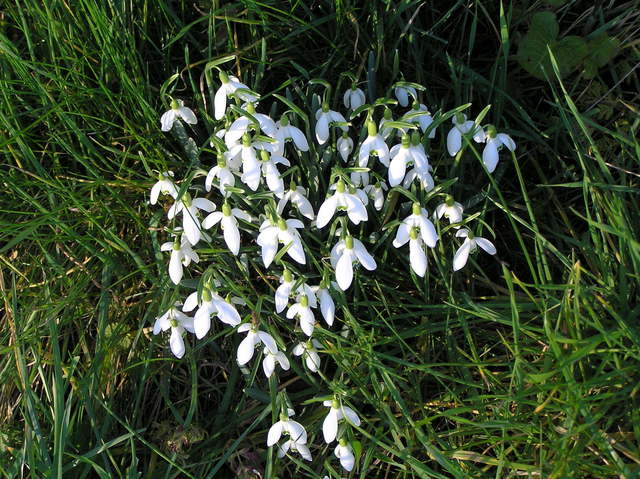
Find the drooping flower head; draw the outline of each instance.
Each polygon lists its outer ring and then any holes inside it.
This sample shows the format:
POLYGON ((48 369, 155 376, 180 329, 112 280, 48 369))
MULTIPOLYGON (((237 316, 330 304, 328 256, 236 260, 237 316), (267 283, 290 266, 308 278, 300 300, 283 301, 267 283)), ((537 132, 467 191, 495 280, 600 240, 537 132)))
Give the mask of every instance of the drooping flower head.
POLYGON ((161 122, 161 130, 164 132, 171 130, 175 121, 179 118, 189 124, 197 124, 197 118, 192 110, 184 106, 184 102, 181 100, 177 100, 173 99, 171 102, 171 108, 162 115, 160 120, 161 122))

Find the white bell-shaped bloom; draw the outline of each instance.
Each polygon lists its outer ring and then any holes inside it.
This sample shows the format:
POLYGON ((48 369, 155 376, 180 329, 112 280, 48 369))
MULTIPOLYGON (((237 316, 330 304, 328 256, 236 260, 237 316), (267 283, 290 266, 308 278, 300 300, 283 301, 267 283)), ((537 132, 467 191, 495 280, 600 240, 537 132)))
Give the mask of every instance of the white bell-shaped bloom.
MULTIPOLYGON (((420 129, 424 133, 427 129, 433 122, 433 118, 427 107, 423 104, 415 102, 412 109, 403 115, 403 120, 411 123, 419 125, 420 129)), ((428 136, 431 139, 435 137, 436 131, 434 127, 430 132, 428 136)))
POLYGON ((279 351, 274 354, 268 349, 270 348, 265 347, 263 353, 264 358, 262 363, 264 372, 266 377, 269 378, 273 374, 275 370, 276 364, 280 364, 281 368, 286 371, 290 369, 290 364, 288 359, 282 351, 279 351))
POLYGON ((369 121, 367 125, 368 133, 367 137, 360 146, 358 157, 358 165, 361 167, 366 167, 370 155, 375 154, 383 165, 389 167, 389 149, 383 137, 377 133, 377 129, 376 125, 373 121, 369 121))
POLYGON ((312 220, 316 217, 311 204, 306 197, 306 190, 302 187, 291 183, 290 188, 284 192, 277 205, 277 213, 281 215, 283 212, 286 205, 289 201, 295 206, 302 215, 311 220, 312 220))
MULTIPOLYGON (((227 99, 231 95, 236 94, 237 89, 250 90, 247 86, 239 81, 236 77, 226 75, 222 70, 219 74, 221 84, 220 88, 216 91, 214 99, 214 116, 216 120, 222 119, 226 113, 227 99)), ((256 96, 248 92, 238 92, 237 94, 243 101, 250 102, 254 102, 257 100, 256 96)))
POLYGON ((462 149, 462 136, 473 132, 473 137, 476 142, 484 142, 486 136, 481 128, 475 125, 474 121, 468 120, 465 114, 461 113, 458 113, 452 117, 453 126, 447 136, 447 149, 450 156, 454 156, 462 149))
POLYGON ((269 218, 263 222, 260 228, 260 232, 257 238, 257 243, 262 247, 261 254, 265 267, 268 267, 276 256, 280 242, 286 246, 290 244, 286 252, 293 260, 301 264, 306 264, 306 259, 300 236, 297 229, 304 228, 304 224, 300 220, 292 219, 285 220, 281 218, 274 223, 269 218))
POLYGON ((336 184, 332 185, 330 189, 335 189, 335 193, 330 197, 326 199, 320 207, 317 214, 316 225, 319 230, 327 225, 332 218, 336 210, 341 211, 346 211, 349 218, 354 224, 358 224, 362 221, 367 221, 368 217, 366 209, 360 197, 356 194, 345 191, 345 183, 340 179, 336 184))
POLYGON ((315 317, 310 304, 308 295, 301 295, 299 301, 290 306, 285 316, 289 319, 298 318, 300 322, 300 326, 303 332, 308 336, 312 336, 316 322, 315 317))
MULTIPOLYGON (((364 187, 370 184, 370 177, 368 171, 355 171, 350 173, 350 179, 352 183, 356 188, 360 187, 364 187)), ((362 202, 366 206, 368 202, 368 198, 362 202)), ((357 195, 361 197, 361 201, 362 199, 361 195, 357 195)), ((355 193, 357 194, 357 189, 355 193)))
POLYGON ((456 237, 466 238, 455 254, 453 261, 453 271, 457 271, 463 268, 466 264, 470 253, 474 252, 478 246, 490 255, 495 255, 497 251, 492 242, 483 237, 475 236, 467 228, 462 228, 456 232, 456 237))
POLYGON ((340 438, 339 443, 334 450, 334 454, 340 461, 341 466, 346 470, 351 471, 355 464, 355 459, 352 447, 344 438, 340 438))
MULTIPOLYGON (((428 262, 425 250, 425 244, 421 235, 420 237, 418 228, 412 226, 409 231, 409 253, 410 265, 413 271, 420 277, 424 277, 428 266, 428 262)), ((397 243, 394 240, 394 246, 398 248, 402 246, 401 241, 397 243)))
POLYGON ((406 173, 405 178, 402 184, 405 189, 410 189, 411 184, 416 180, 419 182, 423 190, 427 192, 431 190, 435 187, 435 183, 433 178, 430 173, 431 168, 430 166, 425 169, 419 169, 418 167, 414 167, 406 173))
MULTIPOLYGON (((246 116, 241 116, 235 120, 226 131, 224 137, 226 146, 230 148, 241 140, 242 136, 256 126, 252 119, 246 116)), ((256 112, 252 102, 246 105, 246 111, 257 120, 260 131, 270 137, 275 137, 277 129, 275 122, 267 115, 256 112)))
POLYGON ((390 151, 391 161, 389 165, 388 176, 390 186, 394 187, 402 183, 405 179, 407 167, 412 164, 418 172, 426 172, 430 168, 427 154, 419 141, 419 137, 416 133, 411 140, 408 134, 404 134, 400 143, 392 147, 390 151))
POLYGON ((345 292, 350 286, 353 279, 353 262, 357 261, 366 269, 370 271, 375 270, 377 267, 375 260, 367 251, 363 244, 358 240, 349 235, 335 245, 332 249, 330 255, 330 261, 335 270, 337 285, 345 292))
POLYGON ((258 154, 262 155, 262 152, 273 152, 277 145, 266 142, 258 141, 252 141, 249 134, 245 133, 242 138, 242 143, 234 146, 225 155, 227 162, 234 161, 240 156, 242 167, 242 173, 241 180, 253 191, 257 190, 260 183, 262 169, 258 154))
POLYGON ((387 184, 383 181, 379 181, 374 184, 371 184, 364 186, 363 190, 366 195, 373 200, 374 208, 378 211, 380 211, 384 205, 384 191, 388 190, 387 184))
POLYGON ((250 222, 252 218, 249 214, 244 211, 237 208, 232 208, 225 202, 222 207, 222 212, 214 212, 210 214, 203 220, 202 225, 203 229, 208 229, 220 222, 224 238, 228 248, 234 255, 238 255, 240 247, 240 231, 239 233, 237 218, 250 222))
POLYGON ((170 220, 180 213, 182 213, 182 227, 185 235, 192 245, 196 245, 201 237, 201 227, 197 215, 198 209, 208 212, 213 212, 216 208, 215 204, 206 198, 197 198, 192 200, 186 192, 181 198, 177 199, 168 211, 168 219, 170 220))
POLYGON ((240 366, 242 366, 249 362, 253 356, 256 345, 262 344, 273 354, 277 354, 278 350, 276 343, 271 335, 258 329, 258 327, 249 323, 244 323, 239 325, 237 331, 239 333, 247 333, 247 335, 241 342, 237 351, 237 361, 240 366))
MULTIPOLYGON (((320 145, 324 144, 328 140, 330 135, 329 128, 332 123, 346 123, 346 120, 342 114, 338 112, 329 109, 328 103, 323 103, 322 108, 316 111, 316 125, 315 129, 316 139, 320 145)), ((339 125, 343 132, 348 132, 348 126, 344 125, 339 125)))
POLYGON ((282 156, 274 154, 269 155, 265 150, 260 152, 260 162, 262 175, 265 179, 268 189, 281 199, 284 194, 284 184, 277 166, 278 164, 282 164, 288 167, 290 164, 289 160, 282 156))
POLYGON ((215 314, 222 322, 231 326, 235 326, 239 324, 241 319, 235 307, 205 285, 199 299, 197 291, 192 293, 187 297, 183 306, 183 311, 188 312, 193 311, 196 307, 198 308, 194 316, 194 328, 197 338, 200 339, 205 336, 210 329, 211 325, 211 316, 215 314))
POLYGON ((347 90, 346 90, 343 96, 343 102, 345 107, 352 110, 355 110, 366 103, 366 99, 364 91, 359 88, 354 84, 347 90))
POLYGON ((508 135, 503 133, 497 133, 495 127, 489 125, 486 132, 485 147, 482 155, 482 159, 489 173, 495 171, 499 158, 498 152, 503 146, 512 152, 516 150, 516 145, 512 138, 508 135))
POLYGON ((354 142, 349 136, 347 132, 343 132, 342 136, 338 139, 336 143, 337 147, 337 151, 338 151, 343 161, 347 163, 349 155, 353 152, 354 146, 354 142))
POLYGON ((412 214, 405 218, 399 226, 393 244, 394 247, 399 248, 408 242, 410 238, 410 233, 412 228, 416 228, 425 244, 434 249, 439 238, 433 224, 429 219, 427 210, 421 207, 419 203, 414 203, 412 207, 412 214))
POLYGON ((161 251, 171 251, 171 254, 168 271, 171 279, 174 284, 179 284, 183 276, 183 266, 186 267, 192 262, 199 263, 199 255, 193 250, 189 241, 184 234, 179 241, 177 238, 174 242, 166 242, 161 245, 161 251))
POLYGON ((462 221, 462 217, 464 208, 460 203, 456 202, 452 196, 448 195, 447 196, 444 203, 439 204, 436 208, 434 212, 434 217, 440 220, 443 216, 449 219, 450 224, 460 223, 462 221))
POLYGON ((218 160, 217 165, 209 170, 205 180, 205 188, 208 193, 211 189, 215 178, 219 181, 217 187, 222 196, 226 197, 230 194, 226 189, 227 186, 235 187, 235 176, 228 166, 223 155, 218 160))
POLYGON ((289 270, 285 268, 283 275, 280 279, 281 283, 276 290, 275 295, 275 302, 276 312, 280 313, 287 307, 292 291, 295 281, 293 276, 289 270))
POLYGON ((284 114, 278 123, 276 123, 277 129, 275 136, 278 141, 278 144, 281 149, 275 152, 282 155, 284 151, 284 146, 287 140, 291 140, 300 151, 308 151, 309 149, 307 138, 300 129, 290 124, 288 117, 284 114))
POLYGON ((328 326, 330 326, 333 324, 335 316, 335 304, 333 300, 328 287, 324 281, 320 285, 313 288, 315 294, 319 301, 321 313, 328 326))
POLYGON ((302 458, 308 461, 312 461, 312 456, 310 452, 309 447, 304 443, 299 442, 289 439, 281 445, 278 445, 278 449, 277 456, 280 458, 284 457, 290 450, 293 451, 298 452, 302 458))
MULTIPOLYGON (((287 435, 292 440, 298 443, 306 444, 307 440, 307 433, 304 427, 296 421, 292 420, 285 414, 281 414, 279 420, 271 426, 268 432, 267 439, 267 446, 271 447, 277 443, 281 438, 283 434, 287 435)), ((290 412, 289 415, 293 415, 290 412)))
POLYGON ((181 304, 177 303, 162 315, 156 318, 152 334, 156 335, 171 328, 171 333, 169 341, 170 348, 173 354, 178 358, 182 358, 185 352, 185 345, 182 335, 185 330, 194 334, 193 318, 187 316, 176 308, 181 304))
POLYGON ((322 425, 324 440, 328 444, 335 440, 338 430, 338 424, 341 419, 346 419, 349 424, 356 426, 360 426, 361 422, 358 416, 354 410, 347 406, 342 405, 340 401, 335 399, 322 402, 324 406, 330 407, 330 411, 325 418, 322 425))
POLYGON ((165 194, 171 195, 174 199, 178 197, 179 191, 172 179, 174 175, 172 171, 168 171, 160 174, 157 182, 153 186, 150 193, 150 197, 149 201, 151 205, 156 205, 160 193, 165 194))
POLYGON ((184 106, 184 102, 181 100, 177 100, 173 99, 171 103, 171 108, 162 115, 160 120, 161 122, 161 130, 164 132, 171 130, 175 121, 180 118, 188 124, 197 124, 197 119, 193 111, 189 108, 184 106))
POLYGON ((405 107, 409 105, 409 94, 414 100, 417 99, 417 93, 415 88, 411 86, 406 86, 402 85, 404 86, 399 86, 395 87, 394 92, 396 97, 398 101, 401 106, 405 107))
POLYGON ((320 357, 318 353, 318 349, 322 349, 322 345, 315 339, 311 339, 307 341, 298 343, 294 348, 292 353, 296 356, 302 356, 308 369, 314 373, 318 371, 320 367, 320 357))

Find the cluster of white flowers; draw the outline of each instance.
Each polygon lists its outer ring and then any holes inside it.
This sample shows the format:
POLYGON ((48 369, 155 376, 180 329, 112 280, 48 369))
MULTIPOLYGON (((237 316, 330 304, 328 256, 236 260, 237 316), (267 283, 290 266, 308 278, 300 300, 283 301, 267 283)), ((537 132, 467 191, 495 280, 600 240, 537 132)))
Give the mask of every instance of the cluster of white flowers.
MULTIPOLYGON (((172 196, 174 202, 167 212, 173 240, 163 243, 160 250, 171 252, 168 268, 169 279, 180 286, 185 268, 201 261, 196 248, 201 242, 223 242, 234 257, 253 240, 259 247, 265 269, 277 264, 282 270, 274 298, 274 313, 295 321, 303 335, 290 350, 313 374, 320 371, 323 344, 318 337, 318 310, 327 327, 332 327, 336 316, 335 295, 348 293, 359 265, 372 272, 378 265, 366 245, 368 239, 349 230, 349 222, 359 226, 383 211, 388 219, 396 202, 387 201, 391 194, 406 192, 408 198, 445 197, 432 214, 417 200, 410 205, 411 214, 398 221, 393 247, 400 248, 409 242, 409 264, 413 272, 422 278, 428 270, 428 252, 441 239, 433 222, 447 217, 456 237, 465 239, 453 256, 452 270, 460 270, 478 246, 491 255, 497 252, 490 240, 474 235, 463 219, 464 207, 443 191, 427 196, 436 186, 426 146, 435 136, 437 123, 427 107, 418 101, 417 85, 401 82, 393 89, 398 102, 386 100, 383 116, 376 122, 376 105, 366 105, 365 93, 354 83, 342 96, 346 114, 330 109, 327 92, 314 116, 316 145, 310 146, 306 133, 292 123, 286 111, 278 120, 257 111, 259 96, 236 78, 220 72, 221 85, 215 96, 213 117, 221 122, 212 133, 212 145, 218 149, 218 159, 205 176, 204 191, 218 193, 220 210, 210 198, 190 196, 201 189, 190 183, 177 184, 171 171, 161 172, 151 190, 150 203, 156 205, 160 194, 172 196), (307 194, 308 189, 293 182, 294 177, 310 183, 292 159, 307 158, 312 162, 329 151, 334 159, 326 193, 315 209, 307 194), (304 239, 306 230, 319 231, 330 225, 335 235, 329 257, 332 270, 313 270, 324 261, 306 261, 312 252, 304 239), (247 189, 257 193, 253 210, 260 212, 257 218, 241 208, 247 189), (390 104, 407 108, 413 98, 411 108, 394 120, 390 104), (367 116, 358 128, 354 123, 364 111, 367 116), (319 284, 309 285, 307 280, 319 277, 319 284), (226 108, 230 99, 239 107, 226 108), (180 226, 174 225, 181 214, 180 226)), ((154 334, 171 329, 169 346, 178 359, 185 354, 184 331, 192 333, 200 340, 210 331, 212 316, 245 335, 235 354, 240 367, 250 362, 258 345, 262 348, 263 372, 268 379, 279 367, 289 371, 291 364, 283 344, 279 344, 254 314, 250 322, 244 322, 234 304, 242 304, 242 299, 220 296, 221 284, 208 278, 200 281, 200 287, 155 320, 154 334)), ((482 127, 461 113, 456 113, 446 142, 449 155, 457 156, 470 139, 486 143, 482 158, 488 172, 496 170, 499 148, 516 149, 513 140, 490 125, 482 127)), ((330 408, 321 426, 326 444, 339 440, 334 452, 344 469, 351 471, 357 462, 350 441, 361 422, 355 411, 344 404, 339 393, 323 403, 330 408)), ((277 445, 280 458, 291 451, 311 461, 307 432, 301 424, 290 419, 294 411, 284 404, 279 419, 268 431, 267 446, 277 445), (282 435, 288 436, 286 442, 278 444, 282 435)), ((180 100, 172 100, 170 109, 161 116, 161 131, 170 131, 177 120, 196 125, 196 115, 180 100)))

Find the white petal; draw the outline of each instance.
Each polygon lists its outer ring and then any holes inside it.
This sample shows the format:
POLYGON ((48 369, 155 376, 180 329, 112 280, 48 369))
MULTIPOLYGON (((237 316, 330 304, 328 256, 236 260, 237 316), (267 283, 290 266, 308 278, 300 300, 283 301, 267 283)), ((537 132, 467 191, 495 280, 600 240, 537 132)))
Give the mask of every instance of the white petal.
POLYGON ((325 144, 329 137, 329 119, 327 114, 322 114, 316 124, 315 131, 317 141, 320 145, 325 144))
POLYGON ((169 342, 170 344, 170 348, 173 354, 178 358, 182 358, 185 352, 185 347, 184 342, 182 336, 181 328, 175 328, 171 327, 171 334, 169 342))
POLYGON ((337 205, 337 198, 335 195, 327 199, 326 199, 320 207, 316 219, 316 228, 320 229, 327 225, 333 216, 337 205))
POLYGON ((344 452, 343 452, 341 457, 338 459, 340 459, 340 463, 343 468, 348 471, 352 470, 355 464, 355 458, 353 454, 350 449, 345 448, 343 448, 348 450, 344 452))
POLYGON ((511 151, 515 151, 516 147, 516 145, 512 138, 508 135, 503 133, 498 133, 497 137, 504 146, 511 151))
POLYGON ((402 87, 399 87, 395 88, 395 95, 398 100, 400 105, 404 107, 408 106, 408 94, 406 89, 402 87))
POLYGON ((493 243, 486 239, 482 237, 475 237, 476 244, 490 255, 495 255, 497 251, 493 243))
POLYGON ((282 369, 286 371, 290 369, 290 364, 288 359, 284 354, 282 351, 278 351, 278 353, 274 355, 275 358, 280 365, 282 369))
POLYGON ((335 409, 331 408, 329 412, 325 418, 323 422, 323 434, 325 442, 328 444, 334 441, 336 437, 337 433, 338 425, 338 421, 335 409))
POLYGON ((232 217, 224 217, 222 220, 223 233, 225 241, 229 249, 234 255, 238 255, 240 246, 240 234, 235 219, 232 217))
POLYGON ((205 198, 195 198, 192 203, 195 207, 199 209, 207 212, 211 212, 215 210, 216 209, 216 205, 211 201, 205 198))
POLYGON ((298 149, 305 152, 309 150, 308 143, 306 137, 301 130, 295 127, 291 127, 290 132, 292 138, 294 142, 298 149))
POLYGON ((262 363, 264 372, 266 377, 269 378, 273 373, 275 369, 275 360, 274 356, 270 354, 266 354, 264 358, 262 363))
POLYGON ((361 422, 357 414, 354 410, 347 406, 342 406, 341 410, 348 422, 351 424, 359 427, 361 423, 361 422))
POLYGON ((305 444, 296 443, 296 448, 300 454, 302 458, 308 461, 312 461, 312 457, 309 449, 307 445, 305 444))
POLYGON ((456 252, 453 261, 453 271, 457 271, 463 268, 466 264, 471 249, 472 243, 467 239, 456 252))
POLYGON ((161 130, 164 132, 171 130, 172 127, 175 120, 176 115, 174 110, 172 109, 171 109, 167 111, 161 116, 160 122, 161 120, 161 130))
POLYGON ((197 338, 202 339, 207 333, 210 329, 211 324, 210 315, 208 309, 201 306, 196 313, 194 317, 194 330, 197 338))
POLYGON ((305 358, 305 362, 309 370, 313 372, 317 372, 320 366, 320 358, 317 352, 313 350, 308 350, 305 358))
POLYGON ((335 304, 330 294, 327 290, 322 290, 320 293, 320 307, 323 317, 329 326, 333 325, 335 314, 335 304))
POLYGON ((186 236, 189 241, 192 245, 196 245, 200 239, 201 235, 200 226, 195 216, 195 208, 184 208, 183 213, 183 229, 186 236))
POLYGON ((336 274, 336 280, 340 288, 344 291, 348 289, 352 283, 353 275, 352 259, 351 252, 345 250, 341 256, 337 263, 335 272, 336 274))
POLYGON ((358 240, 354 238, 354 251, 361 265, 366 269, 370 271, 375 270, 377 266, 375 259, 369 254, 363 244, 358 240))
POLYGON ((155 205, 157 202, 162 185, 160 182, 156 182, 153 186, 150 193, 150 197, 149 201, 151 205, 155 205))
POLYGON ((419 240, 409 240, 410 256, 410 263, 411 267, 416 274, 421 277, 424 277, 427 267, 427 258, 425 253, 421 245, 419 240))
POLYGON ((396 236, 393 242, 393 246, 397 248, 401 247, 409 241, 410 235, 409 237, 410 230, 409 226, 404 222, 398 226, 396 236))
POLYGON ((195 124, 197 123, 197 119, 194 113, 190 108, 184 107, 180 107, 177 111, 180 116, 186 123, 191 124, 195 124))
POLYGON ((453 127, 449 132, 447 136, 447 148, 449 153, 452 157, 456 155, 460 150, 462 145, 462 138, 461 133, 457 127, 453 127))
POLYGON ((277 443, 282 435, 283 425, 283 421, 278 421, 272 425, 268 432, 267 442, 267 446, 270 447, 277 443))
POLYGON ((254 352, 255 340, 255 334, 249 333, 246 338, 242 340, 238 348, 237 353, 237 363, 241 366, 249 362, 253 356, 254 352))
POLYGON ((179 284, 182 278, 183 274, 183 267, 179 251, 173 250, 171 256, 169 266, 169 274, 171 279, 174 284, 179 284))
POLYGON ((215 302, 215 304, 218 314, 219 319, 226 324, 233 326, 240 324, 241 320, 239 314, 234 306, 221 299, 215 302))
POLYGON ((197 291, 196 291, 192 293, 186 298, 186 299, 183 305, 182 311, 189 312, 193 310, 198 304, 197 291))
POLYGON ((405 176, 406 172, 406 156, 404 155, 398 154, 391 160, 388 171, 389 185, 393 187, 399 185, 403 180, 405 176))
POLYGON ((278 287, 275 293, 275 300, 276 312, 279 313, 283 311, 286 307, 288 303, 290 291, 291 291, 291 283, 284 283, 278 287))
POLYGON ((214 116, 216 120, 222 119, 226 112, 227 92, 225 87, 223 84, 217 91, 214 98, 214 116))
POLYGON ((223 217, 224 216, 222 212, 214 212, 210 214, 203 220, 202 225, 203 229, 208 229, 212 227, 220 221, 223 217))
POLYGON ((438 240, 439 239, 435 228, 432 222, 426 217, 426 213, 420 216, 419 225, 420 223, 420 234, 423 240, 428 247, 434 248, 438 240))
POLYGON ((350 194, 345 194, 344 198, 347 204, 347 213, 349 218, 354 224, 358 224, 362 221, 367 221, 368 217, 367 211, 364 205, 361 200, 357 196, 350 194))
POLYGON ((313 220, 315 217, 315 215, 311 204, 307 198, 300 194, 294 194, 292 197, 292 202, 296 205, 298 209, 301 214, 309 219, 313 220))
POLYGON ((365 104, 366 100, 364 92, 360 89, 356 89, 356 90, 352 92, 351 99, 351 109, 354 110, 365 104))
POLYGON ((489 173, 492 173, 495 169, 497 165, 499 159, 497 147, 495 140, 488 140, 485 147, 483 151, 482 159, 489 173))
POLYGON ((258 331, 257 334, 259 338, 262 342, 272 354, 276 354, 278 351, 278 349, 275 341, 271 335, 267 333, 262 331, 258 331))
POLYGON ((344 94, 343 97, 343 103, 346 108, 349 108, 351 103, 351 89, 347 89, 344 94))

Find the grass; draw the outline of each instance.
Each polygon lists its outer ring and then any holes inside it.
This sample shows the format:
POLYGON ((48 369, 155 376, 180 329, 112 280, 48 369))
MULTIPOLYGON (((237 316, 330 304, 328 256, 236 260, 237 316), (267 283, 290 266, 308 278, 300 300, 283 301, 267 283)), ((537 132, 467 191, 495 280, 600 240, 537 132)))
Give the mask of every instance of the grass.
MULTIPOLYGON (((556 9, 563 32, 592 31, 606 24, 622 44, 620 54, 589 81, 578 72, 560 82, 551 70, 545 83, 521 70, 512 57, 531 13, 548 7, 540 2, 526 8, 521 2, 359 2, 322 0, 314 3, 254 2, 40 2, 28 0, 8 4, 0 15, 0 145, 3 193, 0 203, 0 282, 3 316, 0 326, 0 472, 3 477, 251 477, 251 470, 267 471, 267 477, 341 477, 331 448, 323 445, 318 429, 325 409, 311 400, 341 387, 362 416, 360 464, 349 478, 527 477, 572 478, 637 477, 640 470, 638 401, 640 230, 638 188, 640 165, 637 26, 633 2, 606 8, 575 0, 556 9), (515 137, 519 147, 511 161, 503 157, 495 176, 476 178, 477 160, 470 151, 463 159, 468 168, 444 163, 442 128, 431 155, 460 180, 456 196, 464 199, 469 211, 483 212, 488 235, 495 231, 498 261, 482 256, 455 277, 446 273, 449 250, 430 258, 432 275, 424 283, 407 276, 406 260, 379 237, 374 247, 384 266, 371 275, 359 275, 352 295, 339 298, 339 319, 352 333, 340 336, 340 326, 325 331, 324 381, 300 368, 298 360, 279 386, 265 382, 257 368, 241 372, 233 357, 238 338, 223 331, 191 345, 184 359, 177 362, 149 329, 168 299, 164 274, 166 258, 157 253, 162 212, 144 203, 155 170, 186 170, 213 160, 181 154, 181 138, 163 135, 158 129, 163 83, 176 72, 175 94, 191 101, 201 115, 211 110, 205 64, 231 54, 239 60, 229 64, 251 87, 300 99, 310 78, 325 77, 341 92, 349 83, 339 73, 352 70, 378 90, 400 76, 427 86, 426 101, 436 111, 472 101, 475 113, 491 103, 488 119, 515 137), (286 388, 311 436, 315 462, 279 461, 264 446, 275 388, 286 388)), ((236 264, 211 250, 207 256, 219 270, 233 272, 230 288, 268 311, 273 283, 257 263, 242 277, 236 264)), ((199 124, 197 141, 204 145, 207 134, 199 124)))

